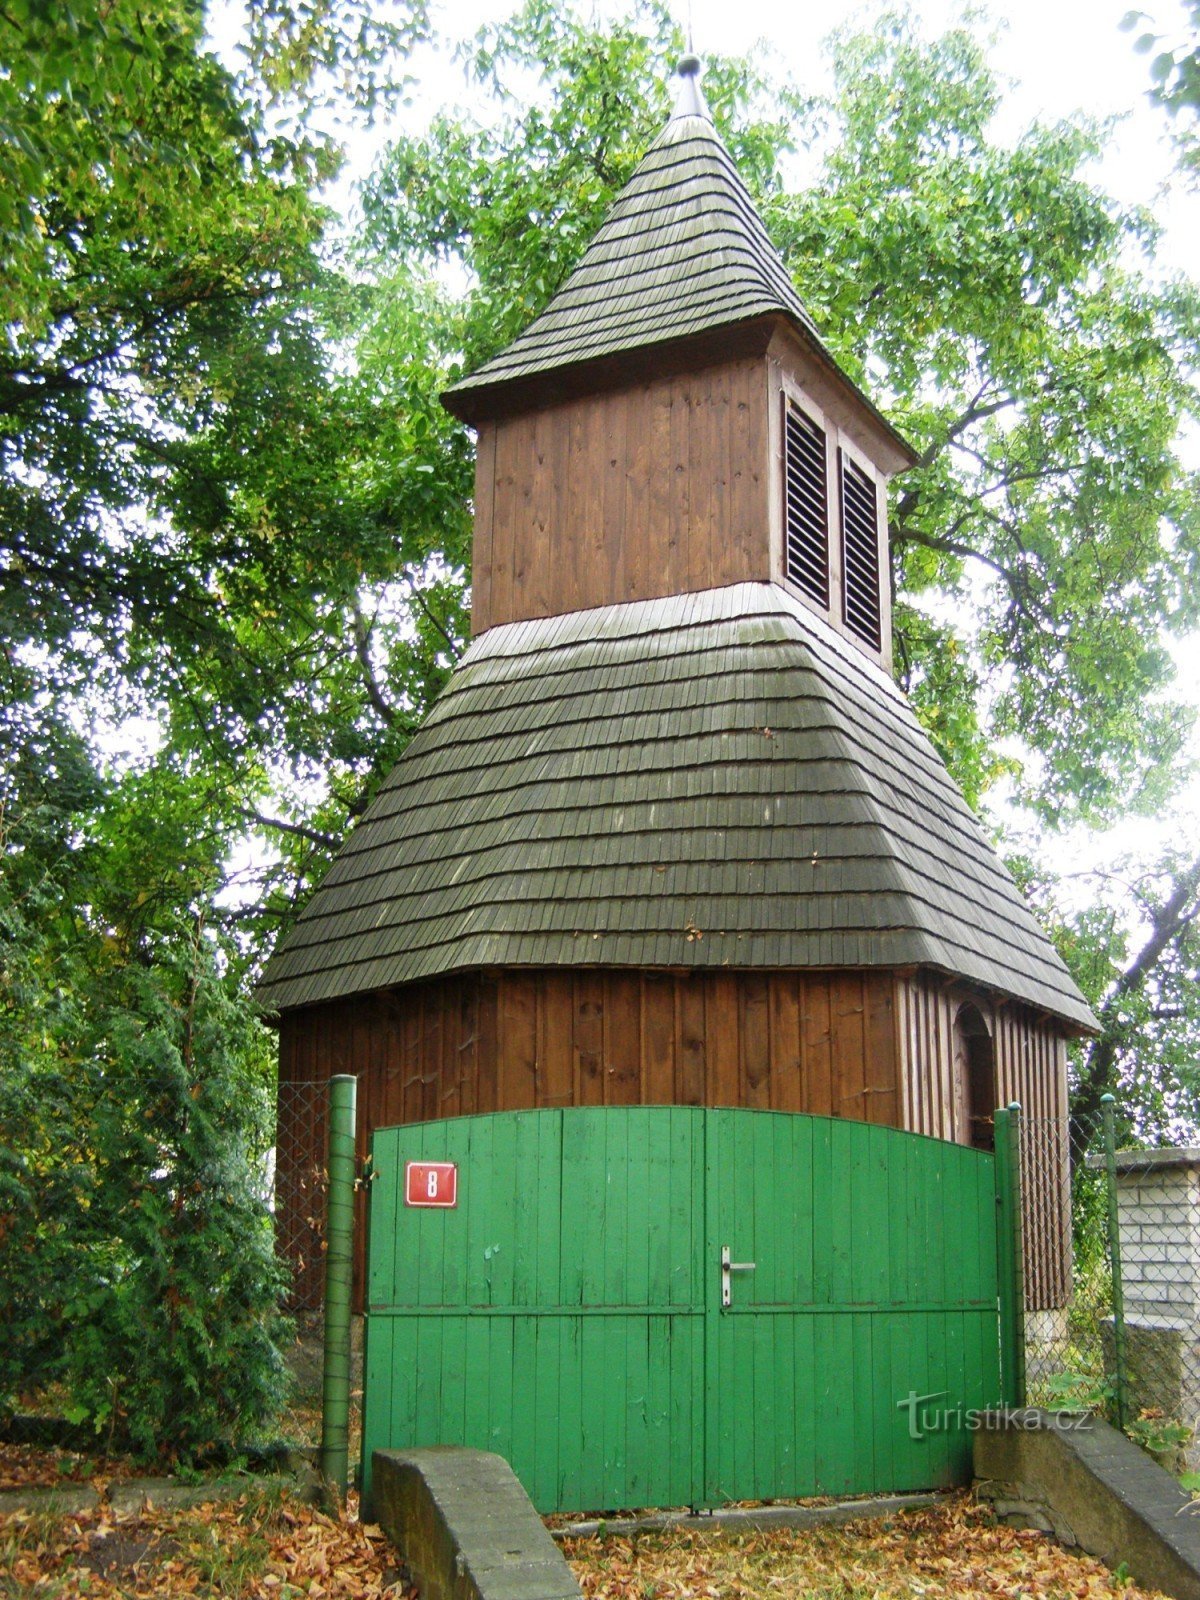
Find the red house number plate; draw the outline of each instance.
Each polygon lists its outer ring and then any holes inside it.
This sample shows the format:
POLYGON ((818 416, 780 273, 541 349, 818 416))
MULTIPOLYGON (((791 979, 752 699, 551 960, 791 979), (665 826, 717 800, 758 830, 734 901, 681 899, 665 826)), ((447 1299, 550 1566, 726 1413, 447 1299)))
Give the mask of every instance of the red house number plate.
POLYGON ((416 1207, 453 1208, 457 1205, 457 1167, 455 1163, 437 1162, 409 1162, 406 1166, 406 1205, 416 1207))

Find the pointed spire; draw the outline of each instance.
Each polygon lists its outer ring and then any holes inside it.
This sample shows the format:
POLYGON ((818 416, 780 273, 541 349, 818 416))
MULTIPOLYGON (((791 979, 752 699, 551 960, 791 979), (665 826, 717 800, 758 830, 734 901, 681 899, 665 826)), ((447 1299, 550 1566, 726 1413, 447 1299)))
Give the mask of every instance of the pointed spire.
POLYGON ((480 410, 474 398, 501 385, 780 313, 815 343, 817 334, 744 184, 710 117, 699 86, 700 59, 689 53, 679 64, 679 102, 571 273, 543 311, 511 344, 447 391, 444 400, 457 415, 474 417, 480 410))
POLYGON ((711 122, 712 118, 700 85, 702 63, 698 56, 689 52, 682 57, 677 66, 678 84, 672 119, 689 116, 701 117, 711 122))

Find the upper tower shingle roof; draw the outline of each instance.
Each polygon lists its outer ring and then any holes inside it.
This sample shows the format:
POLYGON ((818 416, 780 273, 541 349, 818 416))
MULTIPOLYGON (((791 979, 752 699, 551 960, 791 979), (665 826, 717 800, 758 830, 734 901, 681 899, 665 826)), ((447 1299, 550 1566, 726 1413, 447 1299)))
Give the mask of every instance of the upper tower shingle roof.
MULTIPOLYGON (((266 969, 258 994, 274 1010, 311 1005, 475 968, 497 966, 762 969, 929 968, 971 981, 1089 1031, 1096 1021, 889 675, 779 584, 751 582, 492 626, 476 640, 266 969)), ((455 391, 485 391, 747 319, 783 317, 820 351, 812 325, 693 85, 563 288, 529 330, 455 391)))
POLYGON ((783 317, 878 417, 874 407, 830 357, 706 108, 695 79, 696 57, 685 57, 677 108, 614 203, 575 268, 542 312, 508 346, 444 393, 448 408, 473 420, 483 394, 588 364, 772 316, 783 317))

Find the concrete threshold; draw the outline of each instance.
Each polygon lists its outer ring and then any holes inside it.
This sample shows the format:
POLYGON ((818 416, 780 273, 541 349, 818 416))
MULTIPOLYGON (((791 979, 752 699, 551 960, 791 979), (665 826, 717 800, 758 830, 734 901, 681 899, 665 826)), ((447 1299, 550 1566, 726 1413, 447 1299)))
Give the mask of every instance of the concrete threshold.
POLYGON ((559 1540, 649 1532, 673 1529, 743 1531, 766 1531, 774 1528, 805 1529, 879 1518, 938 1505, 949 1497, 935 1491, 839 1501, 821 1505, 776 1504, 758 1507, 721 1507, 708 1512, 655 1512, 609 1518, 593 1518, 549 1529, 552 1537, 559 1540))

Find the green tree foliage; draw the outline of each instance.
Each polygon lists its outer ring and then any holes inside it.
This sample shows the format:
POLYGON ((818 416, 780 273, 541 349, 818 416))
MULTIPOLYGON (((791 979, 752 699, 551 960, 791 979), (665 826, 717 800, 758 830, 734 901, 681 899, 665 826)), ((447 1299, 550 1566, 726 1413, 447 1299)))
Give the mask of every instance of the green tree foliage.
POLYGON ((192 1458, 253 1428, 269 1415, 281 1390, 276 1307, 280 1282, 263 1190, 263 1158, 271 1140, 269 1045, 239 990, 236 952, 223 950, 179 904, 189 894, 202 901, 218 882, 222 841, 205 837, 169 773, 136 774, 109 788, 101 783, 78 734, 34 725, 4 791, 6 871, 0 883, 0 1314, 7 1334, 0 1350, 0 1412, 56 1384, 67 1397, 68 1415, 142 1455, 192 1458))
POLYGON ((66 1396, 65 1416, 94 1430, 101 1440, 152 1457, 196 1460, 233 1440, 246 1439, 274 1414, 284 1389, 276 1304, 283 1284, 265 1202, 263 1157, 271 1137, 269 1078, 247 1081, 247 1061, 263 1054, 239 999, 225 990, 206 939, 164 939, 151 964, 121 963, 98 979, 102 991, 79 1007, 73 1059, 64 1059, 62 1033, 54 1057, 26 1050, 0 1077, 0 1306, 7 1334, 0 1360, 0 1402, 13 1405, 55 1383, 66 1396))
MULTIPOLYGON (((419 3, 388 16, 367 4, 251 6, 251 61, 240 79, 220 64, 205 40, 199 3, 36 5, 0 10, 0 243, 7 327, 0 357, 0 783, 0 1281, 3 1285, 0 1407, 63 1383, 76 1413, 146 1454, 194 1455, 260 1421, 278 1389, 275 1310, 279 1282, 260 1186, 271 1048, 247 996, 245 950, 225 934, 231 854, 263 807, 274 765, 339 763, 356 785, 387 756, 363 724, 363 670, 387 595, 362 596, 363 573, 388 580, 405 569, 379 509, 401 473, 360 473, 362 376, 336 361, 347 315, 321 251, 326 217, 311 190, 336 167, 337 150, 301 117, 354 57, 364 101, 424 23, 419 3)), ((318 825, 282 821, 293 855, 332 844, 318 825)), ((431 653, 412 669, 420 694, 439 672, 431 653)), ((392 388, 413 380, 402 362, 392 388)))
POLYGON ((1197 989, 1200 984, 1200 861, 1192 851, 1168 850, 1148 864, 1125 860, 1097 879, 1095 903, 1068 926, 1065 952, 1086 984, 1103 1031, 1082 1057, 1072 1106, 1077 1134, 1096 1123, 1102 1094, 1116 1095, 1127 1135, 1149 1145, 1192 1141, 1200 1115, 1200 1076, 1197 1053, 1197 989))
POLYGON ((6 344, 0 359, 0 708, 26 708, 0 720, 2 748, 31 709, 69 704, 154 717, 181 767, 218 773, 251 813, 269 786, 265 769, 281 759, 323 764, 332 743, 359 780, 388 756, 363 728, 368 700, 355 628, 362 583, 384 584, 422 566, 428 550, 461 546, 461 483, 427 464, 441 441, 430 429, 422 475, 404 452, 389 466, 383 447, 411 445, 396 411, 413 385, 437 386, 419 360, 420 290, 407 286, 382 317, 407 357, 370 396, 341 341, 377 322, 326 266, 321 237, 328 219, 312 189, 337 166, 336 148, 295 123, 296 101, 353 68, 357 95, 372 100, 386 59, 424 28, 419 0, 392 20, 366 3, 251 6, 251 63, 243 80, 230 75, 204 42, 202 5, 188 0, 148 9, 119 3, 56 8, 21 3, 0 13, 0 53, 15 66, 0 79, 0 135, 14 154, 0 182, 0 249, 6 287, 6 344), (436 489, 448 477, 456 493, 457 526, 450 527, 436 489))
POLYGON ((1180 0, 1185 19, 1184 27, 1172 33, 1160 34, 1155 26, 1162 18, 1140 11, 1129 11, 1122 21, 1122 27, 1136 33, 1135 50, 1150 57, 1151 98, 1174 118, 1181 166, 1194 180, 1200 169, 1200 0, 1180 0))

